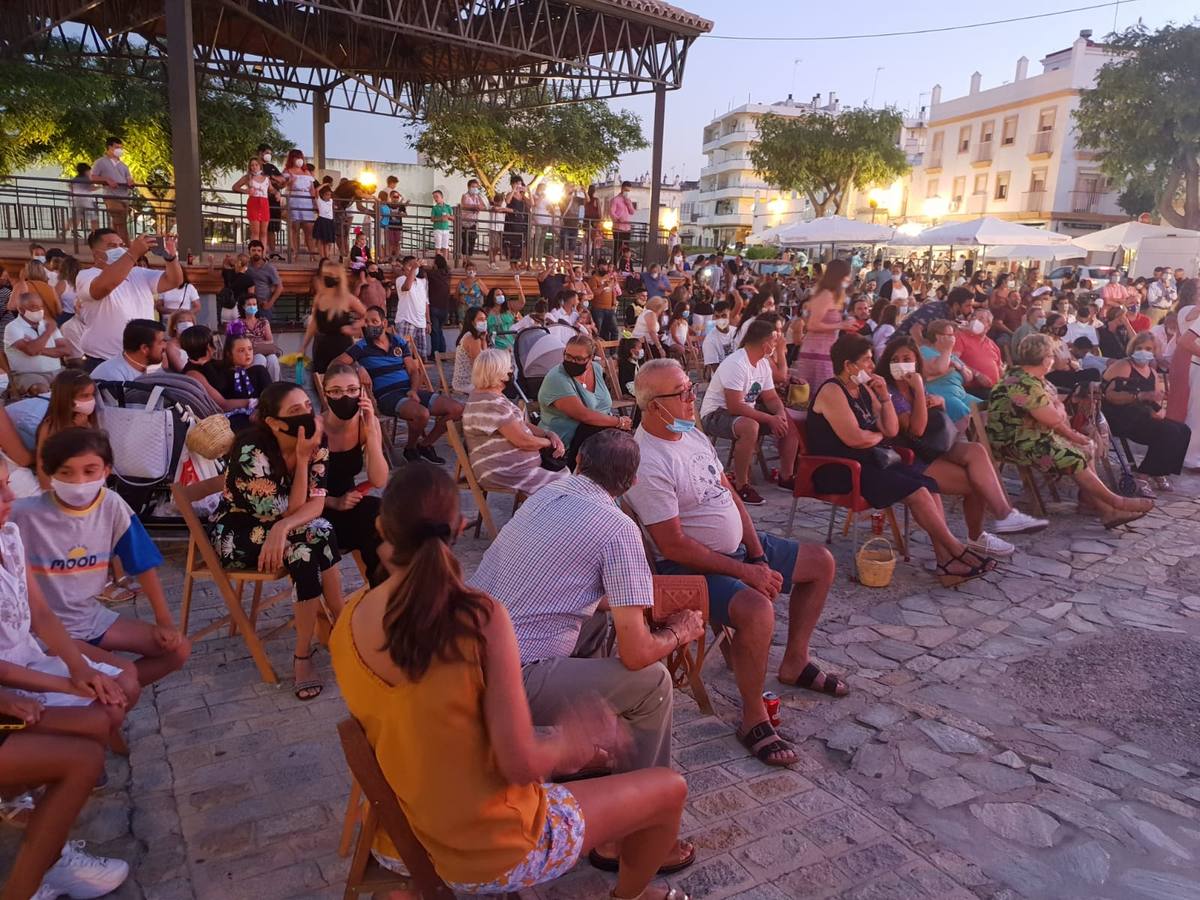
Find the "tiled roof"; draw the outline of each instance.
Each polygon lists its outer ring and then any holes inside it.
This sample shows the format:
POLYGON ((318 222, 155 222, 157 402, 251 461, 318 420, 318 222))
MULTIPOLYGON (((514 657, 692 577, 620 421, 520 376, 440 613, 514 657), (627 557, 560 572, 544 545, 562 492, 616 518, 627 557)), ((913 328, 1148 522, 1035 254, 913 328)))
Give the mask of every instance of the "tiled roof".
POLYGON ((711 21, 660 0, 602 0, 601 4, 626 10, 661 19, 703 32, 711 32, 713 25, 711 21))

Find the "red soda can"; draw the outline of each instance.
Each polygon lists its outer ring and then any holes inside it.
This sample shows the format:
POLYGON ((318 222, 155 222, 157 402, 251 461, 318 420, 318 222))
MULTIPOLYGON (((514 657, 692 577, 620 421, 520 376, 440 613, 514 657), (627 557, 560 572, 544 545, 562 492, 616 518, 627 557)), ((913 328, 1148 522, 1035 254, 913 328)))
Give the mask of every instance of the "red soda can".
POLYGON ((780 697, 772 691, 764 691, 762 696, 769 719, 770 723, 773 727, 777 727, 781 724, 780 711, 780 697))
POLYGON ((189 251, 187 255, 187 263, 189 266, 194 264, 194 254, 189 251))

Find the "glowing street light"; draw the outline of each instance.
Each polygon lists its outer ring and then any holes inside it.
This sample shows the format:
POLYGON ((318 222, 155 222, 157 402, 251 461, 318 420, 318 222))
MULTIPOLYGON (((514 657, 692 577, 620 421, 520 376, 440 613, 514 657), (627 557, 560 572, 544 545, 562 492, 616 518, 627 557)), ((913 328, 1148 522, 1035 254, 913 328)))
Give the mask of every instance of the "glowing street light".
POLYGON ((367 189, 373 189, 377 184, 377 175, 373 172, 369 170, 363 170, 358 177, 358 183, 367 189))
POLYGON ((923 209, 924 215, 929 218, 934 222, 947 214, 949 206, 947 198, 939 196, 928 197, 924 200, 923 209))
POLYGON ((544 197, 550 204, 555 205, 559 204, 563 198, 565 193, 565 187, 561 182, 553 181, 546 181, 544 184, 545 190, 544 197))
POLYGON ((660 229, 669 231, 678 225, 678 210, 672 207, 665 207, 660 212, 659 225, 660 229))

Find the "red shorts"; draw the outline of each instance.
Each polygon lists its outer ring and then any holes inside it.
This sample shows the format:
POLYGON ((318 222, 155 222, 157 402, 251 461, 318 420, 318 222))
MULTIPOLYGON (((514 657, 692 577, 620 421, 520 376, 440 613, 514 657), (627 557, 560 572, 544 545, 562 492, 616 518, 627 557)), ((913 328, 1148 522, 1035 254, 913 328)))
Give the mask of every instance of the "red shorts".
POLYGON ((247 200, 247 217, 250 222, 268 222, 270 218, 269 200, 265 197, 249 197, 247 200))

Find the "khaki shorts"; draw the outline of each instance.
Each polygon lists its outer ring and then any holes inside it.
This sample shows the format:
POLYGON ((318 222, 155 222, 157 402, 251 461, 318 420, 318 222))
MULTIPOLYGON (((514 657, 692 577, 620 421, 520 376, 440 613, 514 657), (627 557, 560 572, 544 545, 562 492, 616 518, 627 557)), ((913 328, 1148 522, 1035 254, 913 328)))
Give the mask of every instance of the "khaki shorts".
POLYGON ((727 439, 734 439, 735 435, 733 429, 735 423, 739 417, 732 415, 725 407, 713 411, 703 417, 701 421, 702 429, 710 439, 722 438, 727 439))

